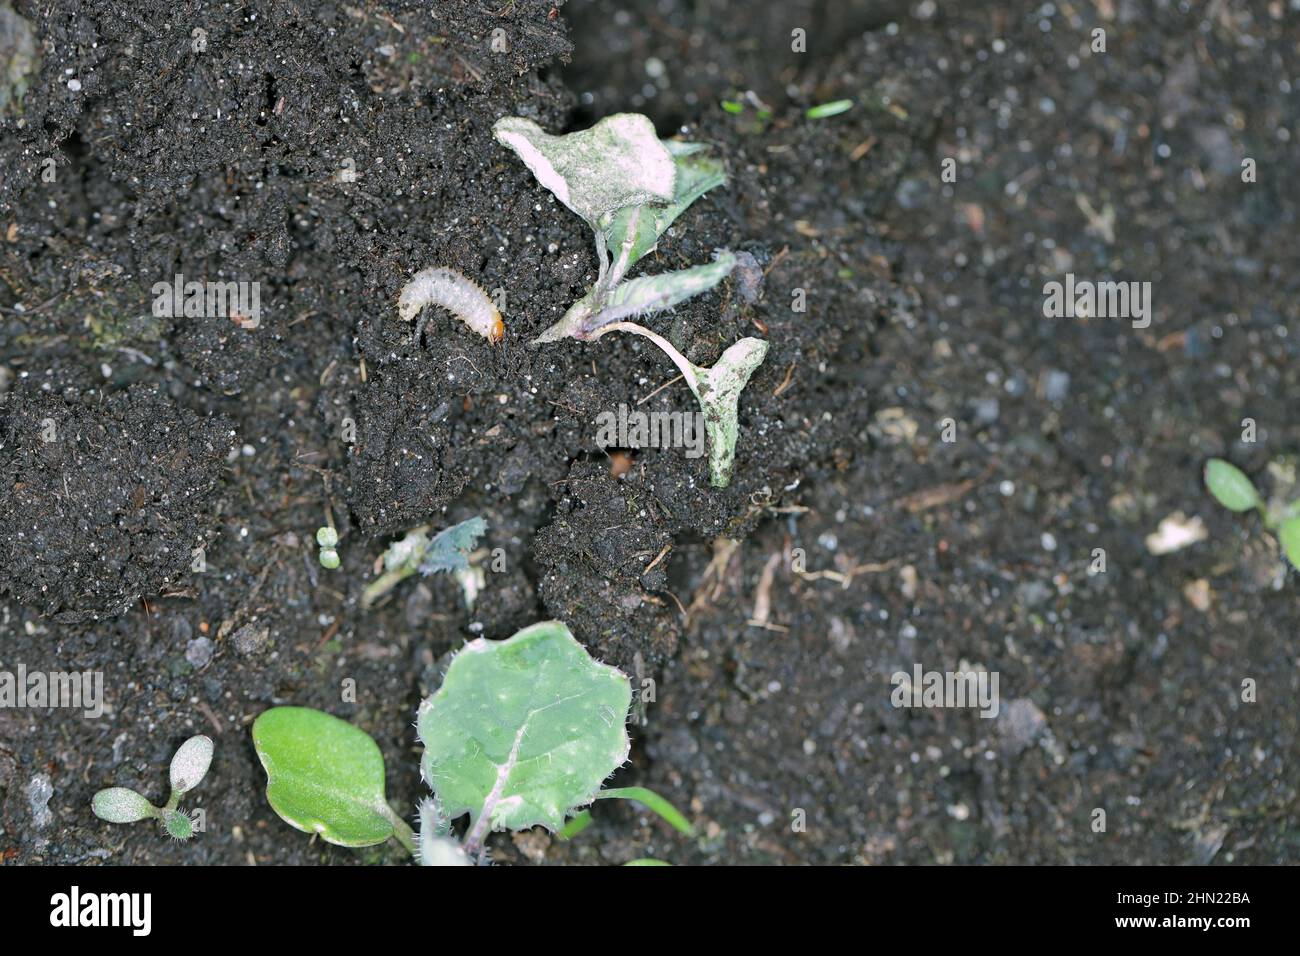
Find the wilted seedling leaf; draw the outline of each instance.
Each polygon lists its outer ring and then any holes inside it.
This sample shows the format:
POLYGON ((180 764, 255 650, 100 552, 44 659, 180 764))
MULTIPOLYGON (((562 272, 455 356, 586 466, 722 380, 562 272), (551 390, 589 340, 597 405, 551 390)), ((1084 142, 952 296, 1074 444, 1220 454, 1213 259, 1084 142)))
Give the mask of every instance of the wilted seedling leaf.
POLYGON ((650 330, 631 322, 614 322, 599 328, 594 338, 612 331, 627 331, 649 338, 674 362, 699 402, 704 416, 709 452, 710 482, 714 487, 723 488, 730 482, 738 433, 738 403, 740 394, 757 368, 765 358, 769 346, 767 341, 753 337, 743 338, 729 347, 711 369, 697 366, 685 359, 672 343, 650 330))
POLYGON ((482 517, 475 517, 447 528, 430 539, 425 528, 415 529, 390 546, 383 555, 384 573, 363 590, 362 605, 367 608, 403 580, 417 572, 427 575, 442 571, 462 571, 468 567, 468 556, 488 527, 482 517))
POLYGON ((182 744, 173 757, 170 767, 170 782, 174 794, 182 794, 191 790, 200 783, 208 771, 213 755, 213 741, 205 735, 195 735, 182 744))
POLYGON ((675 191, 671 202, 661 207, 643 204, 625 207, 606 217, 610 221, 604 230, 609 250, 614 259, 610 284, 619 282, 628 269, 655 248, 660 237, 683 211, 708 191, 726 182, 721 161, 698 154, 704 144, 682 143, 667 141, 665 145, 673 155, 677 171, 675 191))
POLYGON ((92 798, 92 809, 96 816, 110 823, 130 823, 156 816, 158 811, 146 798, 132 790, 121 787, 114 787, 98 791, 92 798))
POLYGON ((713 263, 673 272, 630 280, 619 285, 609 294, 602 309, 585 322, 574 338, 587 339, 604 324, 664 311, 715 286, 735 268, 736 256, 728 251, 721 251, 713 263))
POLYGON ((768 341, 747 336, 730 346, 710 369, 699 369, 698 384, 693 389, 704 413, 709 446, 710 482, 716 488, 726 487, 730 482, 738 433, 738 403, 740 394, 754 372, 763 361, 769 348, 768 341))
POLYGON ((1212 459, 1206 464, 1204 476, 1205 483, 1214 498, 1225 507, 1234 512, 1242 512, 1261 506, 1261 499, 1252 481, 1237 467, 1222 459, 1212 459))
POLYGON ((384 760, 371 735, 336 717, 312 708, 286 706, 272 708, 262 713, 254 723, 252 732, 255 748, 268 776, 266 795, 274 811, 289 824, 307 833, 319 833, 327 842, 352 847, 379 844, 395 834, 393 814, 385 799, 384 760))
POLYGON ((493 126, 496 140, 516 152, 543 186, 596 230, 601 216, 625 206, 650 202, 666 203, 673 200, 676 174, 673 158, 657 136, 652 122, 644 115, 623 113, 606 117, 587 130, 556 136, 546 133, 535 122, 519 117, 504 117, 493 126))
POLYGON ((529 626, 502 643, 479 639, 470 643, 452 660, 440 689, 419 707, 417 727, 426 749, 421 768, 448 820, 470 813, 471 828, 464 844, 472 857, 490 830, 523 829, 540 824, 556 832, 571 809, 591 802, 604 779, 626 760, 630 744, 625 724, 631 694, 628 678, 615 668, 594 661, 562 622, 552 621, 529 626))
POLYGON ((475 517, 447 528, 433 537, 419 565, 420 573, 426 576, 438 572, 449 572, 463 570, 468 567, 468 555, 482 535, 486 533, 487 525, 483 517, 475 517))

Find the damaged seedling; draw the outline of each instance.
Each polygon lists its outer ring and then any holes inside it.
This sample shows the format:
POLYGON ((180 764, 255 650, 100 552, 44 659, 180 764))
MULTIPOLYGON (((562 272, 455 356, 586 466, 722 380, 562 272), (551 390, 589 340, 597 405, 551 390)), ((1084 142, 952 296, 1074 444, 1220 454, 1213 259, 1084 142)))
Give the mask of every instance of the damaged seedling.
POLYGON ((385 801, 383 756, 368 734, 332 716, 309 708, 275 707, 259 716, 253 727, 254 746, 268 775, 267 797, 276 813, 297 829, 319 834, 328 842, 359 848, 395 838, 424 865, 466 865, 484 860, 486 837, 495 830, 524 830, 538 825, 560 832, 566 817, 603 795, 649 801, 641 788, 601 792, 601 782, 626 761, 631 746, 625 725, 631 701, 630 680, 616 668, 594 661, 563 624, 552 620, 525 628, 506 641, 472 640, 452 659, 440 688, 418 707, 416 727, 425 749, 420 768, 434 795, 419 802, 419 833, 415 835, 385 801), (452 823, 464 814, 470 817, 462 839, 453 834, 452 823))
POLYGON ((700 367, 690 362, 666 339, 650 330, 632 322, 617 322, 602 327, 593 338, 611 331, 624 331, 647 337, 671 359, 696 398, 703 412, 708 445, 710 482, 714 487, 723 488, 730 483, 738 434, 738 404, 740 394, 768 352, 768 341, 753 337, 745 337, 732 344, 711 368, 700 367))
POLYGON ((703 155, 703 144, 659 140, 649 119, 639 114, 615 114, 584 131, 560 136, 549 135, 528 119, 505 117, 494 126, 496 139, 516 152, 543 185, 593 230, 599 270, 596 284, 535 342, 546 343, 567 337, 590 342, 611 331, 623 331, 647 337, 666 353, 681 372, 703 410, 709 439, 710 481, 716 487, 725 487, 730 481, 738 429, 737 412, 739 394, 767 353, 767 342, 747 337, 729 347, 711 370, 693 365, 666 339, 630 319, 661 312, 713 288, 737 266, 737 256, 730 251, 719 251, 708 265, 624 281, 629 268, 656 248, 659 238, 687 207, 709 190, 726 182, 721 164, 703 155))
POLYGON ((486 521, 480 517, 475 517, 452 526, 429 538, 427 525, 414 529, 389 547, 382 556, 384 572, 364 590, 362 598, 362 607, 368 608, 404 580, 418 572, 425 576, 439 572, 451 572, 459 577, 469 572, 468 556, 487 529, 486 521))
POLYGON ((1286 557, 1293 567, 1300 569, 1300 488, 1297 484, 1295 464, 1286 460, 1280 460, 1270 464, 1269 470, 1274 480, 1275 493, 1272 499, 1266 501, 1248 476, 1234 465, 1222 459, 1210 459, 1205 468, 1204 480, 1208 490, 1220 504, 1234 512, 1258 511, 1266 529, 1274 532, 1286 557))
POLYGON ((493 126, 497 140, 517 153, 541 184, 588 224, 593 232, 599 271, 596 284, 535 342, 544 343, 568 337, 589 341, 603 324, 662 311, 714 287, 735 267, 735 255, 720 251, 712 264, 624 282, 628 269, 655 249, 659 238, 686 208, 708 191, 726 182, 721 163, 704 155, 704 144, 660 141, 649 118, 639 114, 618 114, 605 118, 588 130, 556 136, 545 133, 535 122, 517 117, 504 117, 493 126))
POLYGON ((169 772, 171 791, 165 806, 156 807, 140 794, 128 788, 116 787, 100 790, 92 797, 92 809, 96 816, 110 823, 129 823, 150 818, 159 820, 168 834, 180 841, 188 840, 194 833, 193 820, 177 807, 181 796, 194 788, 202 781, 210 766, 214 748, 213 741, 206 736, 197 735, 184 742, 172 758, 169 772))

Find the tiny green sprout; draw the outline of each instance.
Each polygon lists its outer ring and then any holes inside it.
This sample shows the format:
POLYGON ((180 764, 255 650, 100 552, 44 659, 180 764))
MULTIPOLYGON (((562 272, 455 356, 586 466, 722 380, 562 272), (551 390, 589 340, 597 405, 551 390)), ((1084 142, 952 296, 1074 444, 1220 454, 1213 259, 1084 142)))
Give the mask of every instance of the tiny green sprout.
POLYGON ((805 115, 808 119, 817 120, 834 116, 846 112, 852 108, 854 104, 852 99, 841 99, 812 107, 806 110, 805 115))
POLYGON ((586 221, 593 232, 599 271, 595 285, 533 344, 568 338, 590 342, 613 330, 649 337, 675 363, 701 406, 709 438, 710 482, 716 488, 730 483, 738 429, 738 395, 767 353, 767 342, 747 337, 729 347, 712 370, 691 365, 668 340, 630 319, 662 312, 717 286, 738 264, 734 252, 717 250, 713 263, 625 281, 628 269, 655 249, 659 239, 683 211, 708 191, 726 182, 722 164, 704 155, 703 144, 659 140, 649 119, 639 114, 615 114, 587 130, 560 136, 548 135, 533 122, 515 117, 502 118, 494 127, 497 140, 516 152, 545 188, 586 221))
POLYGON ((319 557, 319 563, 324 567, 331 570, 339 568, 340 560, 336 550, 335 550, 339 540, 339 536, 336 529, 330 526, 323 526, 317 529, 315 537, 320 548, 319 557))
POLYGON ((1296 497, 1297 488, 1294 465, 1281 460, 1270 466, 1279 492, 1270 500, 1266 501, 1250 478, 1237 467, 1222 459, 1212 459, 1207 462, 1204 473, 1206 487, 1217 502, 1235 513, 1257 510, 1265 527, 1275 533, 1285 555, 1293 567, 1300 569, 1300 497, 1296 497))
POLYGON ((161 807, 154 806, 143 796, 128 788, 116 787, 99 790, 92 799, 92 809, 96 816, 110 823, 129 823, 150 818, 157 819, 172 837, 182 841, 190 839, 194 832, 193 823, 189 816, 177 808, 181 796, 193 789, 202 781, 210 766, 214 747, 212 739, 202 735, 197 735, 184 742, 173 757, 169 770, 171 792, 165 805, 161 807))
POLYGON ((383 555, 384 572, 363 591, 362 606, 368 608, 404 580, 418 572, 425 576, 440 572, 459 574, 469 570, 469 557, 479 538, 486 534, 487 524, 483 518, 475 517, 449 527, 430 538, 427 526, 418 527, 390 546, 383 555))
POLYGON ((419 771, 434 793, 417 806, 418 834, 391 808, 386 800, 384 762, 378 747, 367 733, 340 719, 306 707, 276 707, 263 712, 253 724, 254 747, 267 773, 267 798, 273 810, 290 825, 342 846, 362 847, 394 838, 423 866, 461 866, 485 860, 487 837, 496 830, 523 830, 540 825, 554 832, 577 832, 564 819, 598 798, 636 799, 661 815, 682 833, 693 833, 688 822, 661 797, 641 787, 601 791, 601 782, 626 761, 631 746, 626 727, 631 698, 630 679, 619 670, 594 660, 561 622, 551 621, 528 626, 505 641, 472 640, 451 660, 440 688, 418 706, 416 726, 425 749, 419 771), (463 838, 453 834, 452 823, 468 815, 463 838))

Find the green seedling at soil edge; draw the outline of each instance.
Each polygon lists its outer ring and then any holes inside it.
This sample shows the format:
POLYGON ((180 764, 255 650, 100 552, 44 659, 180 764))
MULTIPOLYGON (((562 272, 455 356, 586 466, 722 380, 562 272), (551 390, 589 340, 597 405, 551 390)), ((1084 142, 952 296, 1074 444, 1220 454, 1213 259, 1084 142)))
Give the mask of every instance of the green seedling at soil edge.
POLYGON ((1265 527, 1275 533, 1288 560, 1294 568, 1300 569, 1300 499, 1266 502, 1248 476, 1234 465, 1222 459, 1212 459, 1207 462, 1204 474, 1205 484, 1215 500, 1233 512, 1242 513, 1253 509, 1258 511, 1265 527))
POLYGON ((322 526, 316 531, 315 538, 320 548, 319 555, 319 562, 324 568, 332 570, 338 568, 340 564, 340 559, 335 549, 339 540, 338 534, 335 528, 328 526, 322 526))
POLYGON ((392 544, 383 555, 384 572, 363 591, 362 606, 368 608, 402 581, 418 572, 425 576, 439 572, 461 573, 469 569, 468 556, 481 536, 486 532, 486 521, 479 516, 446 528, 430 539, 427 525, 411 530, 399 541, 392 544))
POLYGON ((600 791, 601 782, 627 760, 630 744, 625 724, 631 701, 630 681, 621 671, 593 660, 562 623, 550 620, 524 629, 505 641, 472 640, 451 661, 440 689, 420 704, 417 714, 418 736, 425 746, 420 772, 434 793, 418 805, 419 833, 414 833, 386 803, 382 754, 368 734, 346 722, 311 708, 278 707, 265 711, 253 724, 254 745, 268 776, 267 797, 276 813, 296 828, 321 835, 328 842, 357 847, 378 844, 393 836, 423 865, 466 865, 483 859, 487 834, 499 830, 523 830, 538 825, 559 832, 566 816, 600 796, 628 797, 653 806, 687 833, 690 825, 663 799, 644 789, 600 791), (451 821, 468 813, 469 823, 462 841, 452 833, 451 821))
POLYGON ((664 311, 713 288, 736 267, 736 255, 720 249, 711 264, 624 281, 628 268, 655 249, 660 236, 687 207, 709 190, 726 182, 721 164, 702 155, 703 144, 659 141, 649 120, 640 114, 616 114, 579 133, 549 136, 533 122, 516 117, 503 118, 493 127, 498 141, 515 151, 544 186, 587 223, 594 233, 599 269, 597 283, 536 341, 542 344, 567 337, 590 342, 613 330, 647 336, 676 364, 701 406, 709 439, 710 483, 724 488, 730 480, 738 430, 738 395, 767 353, 767 342, 747 337, 729 347, 711 370, 693 365, 666 339, 629 319, 664 311))
POLYGON ((205 776, 210 766, 214 748, 213 741, 205 735, 197 735, 184 742, 172 758, 169 771, 171 791, 165 806, 156 807, 136 791, 120 786, 98 791, 92 799, 92 809, 96 816, 110 823, 130 823, 149 818, 160 820, 169 835, 178 840, 187 840, 193 836, 193 823, 188 815, 177 808, 183 794, 195 788, 205 776))

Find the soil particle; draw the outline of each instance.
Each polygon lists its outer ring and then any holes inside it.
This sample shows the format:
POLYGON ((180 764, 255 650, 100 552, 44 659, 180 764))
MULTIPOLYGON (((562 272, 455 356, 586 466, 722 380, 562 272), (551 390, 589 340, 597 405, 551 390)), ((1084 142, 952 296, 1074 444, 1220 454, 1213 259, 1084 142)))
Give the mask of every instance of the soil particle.
POLYGON ((0 431, 0 523, 14 530, 0 541, 0 567, 5 568, 4 585, 18 600, 41 606, 63 624, 121 613, 142 596, 152 597, 168 586, 179 587, 192 563, 194 549, 206 547, 216 523, 210 507, 233 439, 229 423, 202 418, 163 399, 154 389, 142 388, 105 395, 13 395, 4 408, 0 431))

